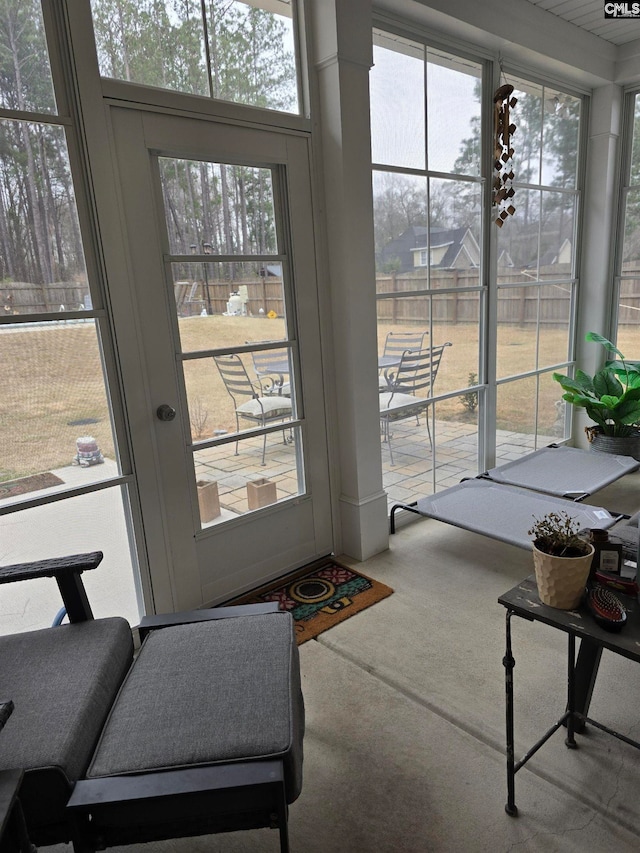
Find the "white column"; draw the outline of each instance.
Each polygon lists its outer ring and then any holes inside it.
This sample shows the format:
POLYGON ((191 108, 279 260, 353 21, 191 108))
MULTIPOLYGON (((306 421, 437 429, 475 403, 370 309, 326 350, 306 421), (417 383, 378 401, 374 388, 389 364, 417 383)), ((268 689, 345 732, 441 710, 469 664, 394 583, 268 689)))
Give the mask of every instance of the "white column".
MULTIPOLYGON (((608 337, 612 312, 616 310, 613 299, 614 288, 613 271, 614 228, 617 211, 617 161, 621 123, 622 89, 618 85, 610 84, 594 90, 591 104, 586 176, 584 222, 576 349, 577 366, 591 375, 599 369, 605 359, 605 351, 600 345, 585 342, 585 332, 594 331, 608 337)), ((574 415, 573 439, 577 447, 588 447, 584 427, 592 424, 583 409, 577 409, 574 415)))
POLYGON ((336 480, 339 484, 338 513, 342 552, 362 560, 388 547, 387 501, 382 482, 377 375, 377 347, 369 108, 369 71, 372 63, 371 0, 316 0, 308 6, 312 19, 313 60, 312 115, 314 122, 314 143, 320 175, 326 255, 321 265, 327 272, 330 299, 331 341, 325 340, 333 357, 329 362, 330 381, 333 386, 336 417, 334 435, 336 480))

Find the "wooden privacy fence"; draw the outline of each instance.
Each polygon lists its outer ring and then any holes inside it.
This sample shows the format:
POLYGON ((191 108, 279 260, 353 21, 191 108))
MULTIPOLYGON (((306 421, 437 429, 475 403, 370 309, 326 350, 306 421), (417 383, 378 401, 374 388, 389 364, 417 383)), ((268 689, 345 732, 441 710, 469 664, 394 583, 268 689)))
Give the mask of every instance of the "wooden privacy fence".
MULTIPOLYGON (((377 300, 377 316, 379 322, 396 323, 423 324, 431 319, 435 322, 451 324, 472 322, 478 323, 480 304, 478 292, 469 292, 467 288, 479 286, 479 274, 477 269, 447 270, 432 272, 429 290, 426 273, 409 273, 393 275, 376 275, 376 294, 386 296, 377 300), (428 290, 428 295, 404 296, 400 294, 428 290)), ((571 282, 557 282, 559 275, 568 274, 568 265, 555 265, 540 269, 539 279, 535 280, 525 272, 508 274, 498 279, 506 284, 531 284, 530 287, 499 288, 497 318, 499 323, 519 325, 566 325, 570 317, 571 282), (554 279, 553 283, 545 284, 545 279, 554 279)), ((635 263, 624 267, 619 300, 619 325, 640 325, 640 268, 635 263)))
POLYGON ((0 308, 4 315, 46 313, 56 312, 61 310, 74 311, 87 309, 91 307, 87 282, 74 283, 70 282, 57 282, 46 285, 39 285, 23 282, 5 282, 0 284, 0 308))
POLYGON ((201 280, 188 280, 175 282, 174 288, 178 315, 184 317, 202 313, 203 309, 209 314, 222 314, 226 312, 231 293, 245 287, 247 296, 246 312, 249 316, 266 315, 272 311, 279 316, 284 316, 283 284, 281 279, 276 277, 269 277, 251 281, 217 282, 208 282, 201 280))
MULTIPOLYGON (((431 320, 449 324, 478 322, 480 306, 479 293, 466 290, 479 284, 478 270, 441 270, 432 275, 429 296, 401 296, 412 291, 426 291, 428 282, 425 273, 411 273, 392 275, 377 274, 376 293, 386 297, 377 300, 377 314, 379 322, 421 324, 431 320)), ((175 282, 174 290, 178 315, 183 317, 203 313, 222 314, 226 312, 230 294, 243 287, 247 290, 246 312, 250 316, 266 315, 273 311, 277 316, 284 316, 283 284, 279 277, 267 277, 254 280, 230 282, 187 280, 175 282)), ((544 284, 544 277, 558 279, 559 265, 540 270, 541 287, 525 273, 505 275, 504 281, 511 283, 532 283, 532 287, 500 288, 498 301, 498 322, 521 325, 540 323, 567 325, 570 308, 570 283, 544 284)), ((42 313, 64 310, 75 311, 92 307, 86 282, 57 282, 45 286, 22 282, 0 282, 0 309, 4 315, 42 313)), ((640 267, 635 263, 625 265, 620 290, 619 325, 640 325, 640 267)))

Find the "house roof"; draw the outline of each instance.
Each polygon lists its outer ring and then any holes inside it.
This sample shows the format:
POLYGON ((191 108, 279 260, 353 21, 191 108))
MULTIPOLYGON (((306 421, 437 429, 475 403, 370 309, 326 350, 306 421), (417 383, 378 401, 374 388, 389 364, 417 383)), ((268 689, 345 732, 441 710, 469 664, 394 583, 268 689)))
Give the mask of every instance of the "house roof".
MULTIPOLYGON (((428 246, 432 250, 438 248, 447 247, 443 256, 435 266, 439 268, 452 268, 456 266, 456 262, 464 248, 463 241, 468 233, 475 244, 475 239, 468 227, 449 229, 438 226, 432 226, 428 235, 427 226, 411 225, 400 236, 388 242, 380 252, 379 261, 381 267, 394 262, 399 262, 398 272, 406 272, 415 268, 414 251, 427 250, 428 246)), ((476 259, 469 258, 474 264, 476 259)))

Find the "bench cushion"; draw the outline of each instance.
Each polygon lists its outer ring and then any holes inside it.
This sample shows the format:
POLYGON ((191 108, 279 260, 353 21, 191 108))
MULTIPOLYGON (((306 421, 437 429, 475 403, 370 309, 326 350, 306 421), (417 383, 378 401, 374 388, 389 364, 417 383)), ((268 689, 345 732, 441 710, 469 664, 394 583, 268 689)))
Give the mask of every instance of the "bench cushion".
POLYGON ((129 624, 122 618, 109 618, 70 624, 0 637, 0 688, 3 698, 14 700, 15 709, 0 737, 0 769, 24 768, 26 772, 21 796, 30 826, 54 822, 54 816, 59 813, 61 821, 65 820, 64 808, 73 783, 84 774, 104 722, 133 657, 133 642, 129 624))
POLYGON ((302 748, 304 712, 300 682, 298 653, 290 613, 279 612, 180 625, 155 631, 148 635, 111 711, 86 777, 93 778, 278 757, 284 759, 287 799, 291 803, 300 793, 302 777, 302 748))

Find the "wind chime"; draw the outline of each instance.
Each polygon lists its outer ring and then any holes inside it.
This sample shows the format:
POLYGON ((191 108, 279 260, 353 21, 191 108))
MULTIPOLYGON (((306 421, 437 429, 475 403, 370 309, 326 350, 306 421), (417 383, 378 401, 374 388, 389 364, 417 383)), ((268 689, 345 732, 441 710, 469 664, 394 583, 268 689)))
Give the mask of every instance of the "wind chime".
POLYGON ((516 209, 512 202, 515 191, 513 184, 514 175, 512 158, 514 154, 511 139, 516 129, 516 125, 510 122, 510 109, 516 105, 517 99, 511 96, 515 88, 511 85, 506 84, 499 87, 494 94, 494 167, 493 190, 493 206, 496 210, 495 224, 500 228, 508 217, 514 214, 516 209))

